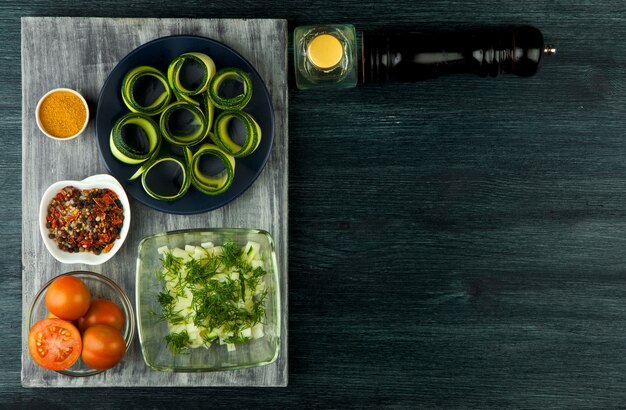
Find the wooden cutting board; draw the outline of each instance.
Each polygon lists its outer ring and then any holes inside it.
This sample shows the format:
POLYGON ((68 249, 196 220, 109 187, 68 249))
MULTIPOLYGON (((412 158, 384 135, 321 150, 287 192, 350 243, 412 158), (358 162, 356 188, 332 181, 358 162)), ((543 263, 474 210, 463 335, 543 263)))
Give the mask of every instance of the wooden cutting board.
POLYGON ((22 385, 26 387, 239 386, 287 386, 287 316, 288 151, 287 116, 287 20, 186 19, 41 18, 22 18, 22 267, 22 385), (275 115, 275 133, 273 147, 265 169, 253 185, 241 196, 229 204, 212 212, 189 216, 165 214, 151 209, 131 199, 132 220, 129 234, 123 247, 110 261, 100 266, 70 265, 57 262, 46 250, 40 236, 37 221, 40 198, 49 185, 60 180, 80 180, 95 174, 106 173, 106 169, 98 151, 93 120, 99 91, 109 73, 121 59, 138 46, 156 38, 177 34, 199 35, 217 40, 235 49, 253 65, 264 80, 272 98, 275 115), (27 347, 27 316, 29 307, 37 290, 55 275, 74 270, 89 270, 107 275, 121 286, 135 304, 135 261, 138 243, 143 237, 157 232, 199 227, 240 227, 265 229, 271 233, 276 242, 280 271, 282 307, 281 352, 276 363, 263 367, 216 373, 166 373, 150 370, 143 362, 137 337, 120 365, 99 375, 85 378, 72 378, 39 368, 30 358, 27 347), (46 137, 38 130, 35 120, 35 109, 40 96, 57 86, 80 90, 90 104, 92 119, 85 133, 76 139, 68 141, 55 141, 46 137))

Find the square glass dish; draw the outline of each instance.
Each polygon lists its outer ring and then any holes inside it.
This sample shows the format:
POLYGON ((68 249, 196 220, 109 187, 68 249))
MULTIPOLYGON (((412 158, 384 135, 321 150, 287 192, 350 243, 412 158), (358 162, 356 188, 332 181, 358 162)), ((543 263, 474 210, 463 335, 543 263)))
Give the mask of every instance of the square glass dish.
MULTIPOLYGON (((172 231, 155 234, 144 238, 139 244, 136 275, 136 293, 137 329, 144 361, 150 368, 160 371, 185 372, 198 372, 230 370, 266 365, 274 362, 278 357, 280 344, 281 314, 279 280, 274 241, 268 232, 260 230, 221 228, 172 231), (256 252, 254 266, 262 268, 265 272, 259 279, 254 289, 262 289, 264 297, 254 296, 254 303, 262 305, 265 314, 258 325, 245 329, 240 333, 231 336, 242 340, 224 340, 223 330, 219 330, 220 337, 216 338, 214 329, 211 325, 202 326, 198 323, 210 323, 205 321, 196 321, 200 330, 196 335, 196 325, 180 324, 170 325, 164 317, 163 297, 159 298, 170 275, 163 278, 164 264, 169 260, 166 253, 178 257, 183 264, 187 259, 181 251, 171 252, 174 247, 184 251, 187 245, 208 249, 209 256, 201 260, 210 262, 212 258, 223 267, 226 262, 223 253, 214 249, 226 243, 233 243, 240 249, 244 249, 243 256, 256 252), (208 346, 190 347, 173 354, 171 336, 169 346, 165 336, 183 333, 195 335, 192 339, 209 342, 208 346), (250 252, 246 245, 249 241, 260 245, 250 252), (165 254, 163 246, 169 249, 165 254)), ((186 316, 185 323, 193 322, 192 318, 197 315, 199 305, 203 305, 203 296, 212 293, 204 286, 201 292, 187 295, 187 308, 181 309, 176 294, 169 285, 167 293, 174 296, 176 308, 167 310, 185 313, 177 316, 186 316)), ((236 272, 224 275, 205 276, 197 283, 204 284, 211 280, 210 286, 218 285, 216 281, 233 284, 237 296, 241 285, 242 301, 239 308, 251 310, 252 298, 246 307, 243 302, 247 278, 241 281, 236 272)), ((198 249, 196 255, 204 255, 203 249, 198 249)), ((193 255, 194 249, 187 247, 188 252, 193 255)), ((227 332, 229 326, 222 326, 227 332)), ((188 278, 185 272, 183 279, 188 278)))

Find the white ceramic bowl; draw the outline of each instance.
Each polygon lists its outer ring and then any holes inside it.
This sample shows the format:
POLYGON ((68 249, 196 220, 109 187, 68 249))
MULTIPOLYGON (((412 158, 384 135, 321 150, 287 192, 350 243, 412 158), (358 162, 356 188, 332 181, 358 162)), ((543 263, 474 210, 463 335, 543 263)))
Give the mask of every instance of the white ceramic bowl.
POLYGON ((41 97, 36 107, 36 121, 39 128, 42 133, 48 137, 57 140, 68 140, 73 139, 79 136, 86 128, 88 124, 90 115, 88 104, 83 96, 75 90, 67 88, 57 88, 52 90, 51 90, 41 97), (81 129, 75 134, 71 136, 67 137, 57 137, 50 134, 46 131, 42 124, 40 120, 40 109, 43 101, 51 94, 58 91, 66 91, 71 93, 77 96, 82 102, 86 110, 86 116, 85 121, 81 129))
POLYGON ((128 233, 131 220, 130 204, 127 195, 120 183, 113 176, 106 174, 99 174, 87 178, 81 181, 66 180, 57 182, 53 184, 46 190, 41 199, 39 213, 39 222, 40 232, 45 245, 54 258, 63 263, 70 263, 93 265, 98 265, 104 263, 114 256, 123 244, 128 233), (48 207, 54 196, 65 187, 70 185, 76 187, 77 189, 108 188, 117 193, 118 197, 122 204, 123 208, 124 221, 120 233, 120 238, 113 241, 113 248, 107 253, 102 253, 98 255, 91 252, 79 252, 73 253, 64 251, 59 249, 54 239, 48 237, 49 233, 46 227, 46 219, 48 207))

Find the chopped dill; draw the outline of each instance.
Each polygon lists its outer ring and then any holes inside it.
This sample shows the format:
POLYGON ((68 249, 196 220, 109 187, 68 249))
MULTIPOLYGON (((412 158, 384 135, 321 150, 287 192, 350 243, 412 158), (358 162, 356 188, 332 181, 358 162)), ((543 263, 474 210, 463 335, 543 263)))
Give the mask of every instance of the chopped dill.
POLYGON ((220 337, 216 334, 211 334, 211 333, 207 331, 203 331, 200 335, 202 339, 205 344, 210 344, 218 340, 219 338, 220 337))
POLYGON ((234 242, 228 242, 224 243, 223 248, 222 262, 226 268, 230 268, 236 266, 239 261, 241 256, 243 252, 234 242))
POLYGON ((174 300, 173 296, 171 296, 167 291, 163 291, 158 294, 158 300, 159 304, 163 307, 169 306, 174 300))
POLYGON ((206 281, 218 273, 219 261, 216 259, 212 258, 210 259, 199 260, 197 259, 192 259, 186 262, 184 266, 187 272, 186 281, 192 284, 197 284, 202 283, 206 281))
POLYGON ((167 345, 174 354, 176 354, 186 350, 190 342, 189 334, 185 331, 178 333, 172 333, 166 336, 165 338, 167 345))
POLYGON ((260 267, 256 267, 252 272, 252 277, 257 278, 259 278, 265 275, 267 273, 260 267))
POLYGON ((264 322, 267 292, 262 286, 262 279, 266 272, 262 267, 253 267, 249 260, 251 253, 247 252, 230 240, 222 245, 221 252, 217 253, 198 247, 204 251, 189 252, 190 259, 180 249, 164 251, 162 259, 162 268, 157 274, 157 278, 163 283, 163 288, 157 297, 162 313, 162 318, 168 321, 171 332, 165 339, 170 350, 175 354, 182 352, 188 348, 203 345, 207 347, 216 342, 240 344, 250 341, 251 327, 264 322), (188 324, 192 324, 198 329, 188 328, 188 324))
POLYGON ((181 259, 174 256, 173 256, 171 252, 165 252, 163 260, 163 270, 166 272, 174 272, 180 270, 181 264, 182 266, 182 261, 181 259))
POLYGON ((245 302, 245 291, 246 287, 245 282, 245 275, 241 274, 240 273, 239 280, 240 282, 241 298, 242 301, 245 302))
POLYGON ((227 343, 237 344, 244 343, 248 342, 250 339, 249 337, 238 335, 234 335, 225 339, 224 341, 227 343))

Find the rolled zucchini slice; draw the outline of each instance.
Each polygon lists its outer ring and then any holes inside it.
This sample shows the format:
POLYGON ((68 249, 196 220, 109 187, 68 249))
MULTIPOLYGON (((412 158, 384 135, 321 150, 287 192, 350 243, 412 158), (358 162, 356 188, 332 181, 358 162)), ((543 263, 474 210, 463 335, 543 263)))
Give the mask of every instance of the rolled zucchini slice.
POLYGON ((206 134, 207 136, 212 129, 215 116, 215 107, 212 101, 209 96, 208 92, 204 92, 201 96, 201 108, 205 114, 205 118, 207 125, 207 132, 206 134))
POLYGON ((178 100, 186 101, 199 106, 200 102, 191 97, 200 95, 206 91, 212 78, 216 72, 216 67, 214 62, 208 55, 197 52, 190 52, 182 54, 173 60, 168 67, 167 78, 169 84, 178 100), (202 76, 198 84, 195 88, 188 88, 181 82, 181 72, 185 64, 195 61, 202 72, 202 76))
POLYGON ((252 96, 252 83, 249 75, 241 69, 232 67, 222 69, 215 74, 209 85, 209 96, 217 108, 224 110, 239 110, 246 106, 252 96), (241 81, 243 88, 243 92, 233 97, 226 97, 222 95, 222 85, 228 80, 237 81, 241 81))
POLYGON ((235 159, 215 145, 206 143, 202 145, 193 156, 191 163, 191 178, 193 186, 201 192, 210 195, 217 195, 223 193, 231 186, 234 179, 235 163, 235 159), (206 157, 213 157, 213 163, 210 163, 208 168, 213 168, 212 170, 202 166, 202 161, 210 158, 206 157), (223 168, 215 164, 215 158, 223 164, 223 168))
POLYGON ((147 194, 156 199, 167 201, 173 201, 178 199, 185 195, 191 185, 190 167, 191 159, 191 151, 185 149, 185 156, 184 161, 172 156, 158 157, 150 162, 141 176, 142 185, 147 194))
POLYGON ((123 80, 121 93, 123 101, 130 111, 151 116, 157 115, 165 109, 169 103, 173 94, 165 75, 155 68, 150 66, 140 66, 133 69, 126 74, 123 80), (156 79, 162 84, 164 88, 163 92, 156 97, 152 102, 147 105, 142 105, 136 100, 135 93, 135 88, 139 80, 144 77, 151 77, 156 79))
POLYGON ((247 156, 253 153, 259 146, 261 139, 261 128, 254 118, 249 114, 243 111, 224 111, 218 115, 215 121, 215 125, 214 134, 209 134, 209 136, 216 145, 231 156, 239 158, 247 156), (234 141, 229 130, 231 123, 235 119, 240 120, 243 125, 245 132, 245 141, 241 145, 234 141))
POLYGON ((152 161, 154 158, 152 159, 147 161, 141 164, 141 165, 137 170, 129 179, 129 181, 133 181, 138 178, 152 165, 152 161))
POLYGON ((160 120, 160 129, 163 136, 166 140, 175 145, 182 146, 190 146, 196 144, 205 138, 207 134, 207 122, 204 113, 201 108, 185 101, 176 101, 168 106, 161 115, 160 120), (173 114, 180 110, 190 113, 190 120, 186 121, 182 121, 186 127, 191 128, 191 130, 184 131, 180 130, 174 130, 171 124, 171 118, 173 114))
POLYGON ((122 162, 129 164, 139 164, 148 161, 158 154, 162 141, 159 127, 154 120, 145 115, 131 112, 124 115, 115 122, 110 134, 110 148, 113 156, 122 162), (147 149, 143 150, 135 147, 128 143, 124 137, 123 129, 131 125, 136 126, 142 130, 147 140, 147 149))

